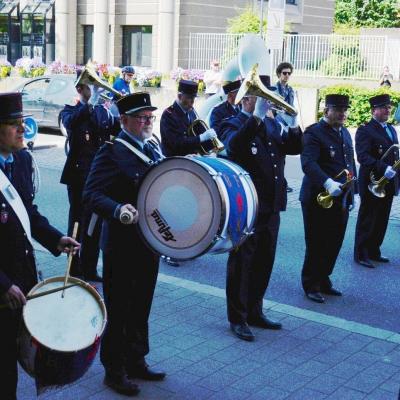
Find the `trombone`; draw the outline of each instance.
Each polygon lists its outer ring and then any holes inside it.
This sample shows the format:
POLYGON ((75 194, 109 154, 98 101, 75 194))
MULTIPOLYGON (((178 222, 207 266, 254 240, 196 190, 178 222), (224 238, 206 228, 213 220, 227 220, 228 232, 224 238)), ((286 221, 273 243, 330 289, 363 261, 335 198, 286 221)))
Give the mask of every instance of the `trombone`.
MULTIPOLYGON (((386 196, 386 192, 384 188, 389 182, 390 180, 384 176, 383 176, 378 180, 377 181, 375 177, 373 171, 371 171, 370 176, 371 183, 368 186, 369 191, 374 195, 377 197, 382 198, 386 196)), ((390 153, 394 148, 400 148, 400 145, 396 144, 393 144, 384 154, 381 158, 381 160, 385 159, 390 153)), ((398 160, 393 164, 392 168, 396 171, 399 169, 400 165, 400 160, 398 160)))
POLYGON ((107 83, 102 80, 96 73, 94 65, 89 61, 88 61, 79 77, 75 83, 75 86, 82 85, 93 85, 102 88, 107 91, 112 93, 119 99, 123 96, 119 91, 115 89, 107 83))
MULTIPOLYGON (((322 207, 326 209, 331 208, 333 204, 334 200, 334 196, 332 196, 327 190, 322 192, 317 195, 317 203, 322 207)), ((348 187, 349 187, 351 183, 355 181, 356 179, 347 169, 343 169, 340 173, 333 178, 335 180, 339 179, 341 176, 345 175, 346 177, 346 181, 341 185, 341 189, 344 190, 348 187)))
MULTIPOLYGON (((208 126, 203 120, 199 119, 195 119, 189 126, 187 130, 187 135, 190 136, 198 136, 204 132, 209 129, 208 126)), ((224 150, 224 145, 217 137, 213 139, 212 140, 213 147, 210 149, 208 149, 202 145, 200 145, 201 149, 201 154, 204 155, 209 155, 212 153, 218 153, 224 150)))
POLYGON ((240 88, 236 96, 235 104, 237 104, 241 101, 243 97, 248 96, 253 96, 262 97, 268 100, 273 103, 273 107, 277 110, 281 110, 292 116, 297 116, 297 110, 288 103, 283 100, 281 96, 268 89, 262 82, 258 74, 258 62, 252 68, 247 75, 240 88))

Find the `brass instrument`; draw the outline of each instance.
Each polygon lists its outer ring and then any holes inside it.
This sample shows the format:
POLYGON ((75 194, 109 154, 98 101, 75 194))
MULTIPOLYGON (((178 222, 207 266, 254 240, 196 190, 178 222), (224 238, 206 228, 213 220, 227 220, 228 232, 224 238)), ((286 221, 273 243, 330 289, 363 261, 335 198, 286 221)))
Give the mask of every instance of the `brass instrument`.
POLYGON ((248 73, 239 90, 236 97, 235 104, 239 103, 243 97, 248 96, 253 96, 262 97, 272 102, 275 108, 280 109, 292 116, 297 116, 297 110, 289 104, 283 100, 281 96, 270 90, 263 84, 258 74, 258 64, 255 64, 252 69, 248 73))
MULTIPOLYGON (((328 191, 327 190, 318 194, 317 199, 317 203, 322 207, 326 209, 331 208, 333 204, 334 198, 334 196, 330 195, 328 191)), ((341 189, 343 190, 347 188, 352 182, 356 180, 356 179, 347 169, 343 169, 339 174, 334 177, 334 181, 340 178, 341 176, 346 175, 346 182, 341 185, 341 189)))
MULTIPOLYGON (((200 119, 195 119, 189 126, 187 130, 187 135, 192 136, 198 136, 203 133, 207 130, 209 129, 207 125, 204 121, 200 119)), ((208 155, 212 153, 218 153, 224 150, 224 146, 222 142, 216 137, 216 138, 212 139, 213 148, 211 149, 207 149, 202 145, 200 145, 202 151, 202 155, 208 155)))
POLYGON ((113 93, 118 99, 124 96, 119 92, 119 91, 115 89, 107 83, 102 80, 96 73, 94 65, 89 60, 79 77, 75 83, 75 86, 80 85, 93 85, 102 88, 107 91, 113 93))
MULTIPOLYGON (((382 198, 386 196, 386 193, 384 187, 389 183, 390 179, 389 179, 384 176, 383 176, 378 180, 376 180, 373 171, 371 171, 370 176, 371 183, 368 186, 369 191, 374 195, 377 197, 382 198)), ((384 154, 381 158, 381 160, 385 159, 390 153, 391 152, 393 148, 400 148, 400 145, 396 144, 393 144, 384 154)), ((393 164, 392 168, 396 171, 400 168, 400 160, 398 160, 393 164)))

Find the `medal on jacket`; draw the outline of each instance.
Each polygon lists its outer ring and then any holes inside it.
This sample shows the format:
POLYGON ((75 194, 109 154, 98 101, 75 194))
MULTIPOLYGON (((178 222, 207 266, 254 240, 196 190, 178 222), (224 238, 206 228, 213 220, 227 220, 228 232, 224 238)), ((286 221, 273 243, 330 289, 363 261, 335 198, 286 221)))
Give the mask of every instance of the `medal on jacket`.
POLYGON ((382 145, 379 145, 378 153, 381 154, 383 154, 383 150, 382 145))
POLYGON ((334 146, 330 146, 330 154, 331 158, 334 158, 336 153, 333 147, 334 146))
POLYGON ((86 141, 89 141, 90 140, 90 136, 89 133, 86 133, 85 136, 86 141))
POLYGON ((253 155, 256 155, 258 151, 257 147, 256 147, 255 143, 252 143, 251 151, 253 155))
POLYGON ((1 205, 0 218, 0 222, 3 224, 7 223, 8 219, 8 212, 6 210, 6 205, 4 203, 1 205))

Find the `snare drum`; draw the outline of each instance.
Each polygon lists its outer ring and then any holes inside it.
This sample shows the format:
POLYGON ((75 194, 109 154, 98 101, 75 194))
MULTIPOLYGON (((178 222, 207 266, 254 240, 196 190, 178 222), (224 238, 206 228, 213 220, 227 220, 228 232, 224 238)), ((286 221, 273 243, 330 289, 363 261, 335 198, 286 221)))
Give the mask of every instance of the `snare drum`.
POLYGON ((149 170, 142 182, 139 192, 137 206, 139 213, 139 227, 146 242, 158 254, 178 260, 192 259, 206 253, 215 254, 229 251, 242 243, 252 231, 255 221, 258 205, 256 190, 247 172, 236 164, 225 159, 212 157, 170 157, 149 170))
MULTIPOLYGON (((23 309, 23 321, 18 340, 18 356, 20 364, 28 374, 35 378, 38 394, 46 387, 53 386, 60 386, 71 383, 83 376, 94 360, 100 343, 100 339, 105 327, 107 318, 104 303, 97 291, 87 283, 79 279, 70 277, 67 284, 77 283, 77 286, 66 289, 62 299, 62 291, 57 292, 33 299, 28 301, 23 309)), ((27 295, 31 295, 63 286, 64 277, 53 277, 38 283, 27 295)))

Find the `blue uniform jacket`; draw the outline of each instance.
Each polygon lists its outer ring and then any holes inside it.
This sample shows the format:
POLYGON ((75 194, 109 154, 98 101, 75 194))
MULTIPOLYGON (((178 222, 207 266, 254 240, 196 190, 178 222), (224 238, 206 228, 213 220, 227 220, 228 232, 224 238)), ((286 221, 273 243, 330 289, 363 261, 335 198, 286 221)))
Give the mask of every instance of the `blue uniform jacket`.
POLYGON ((294 104, 294 91, 292 87, 288 85, 287 87, 286 94, 282 85, 279 81, 278 81, 276 85, 277 90, 280 96, 282 96, 287 103, 293 106, 294 104))
MULTIPOLYGON (((105 252, 117 249, 125 253, 131 252, 136 240, 141 240, 138 230, 138 224, 125 225, 121 224, 115 213, 117 206, 129 203, 136 207, 139 187, 140 182, 143 176, 149 168, 147 164, 139 158, 123 144, 116 141, 112 144, 108 143, 101 147, 94 160, 86 183, 83 195, 85 203, 89 204, 93 211, 103 218, 103 228, 101 242, 101 248, 105 252)), ((133 146, 140 150, 140 146, 125 133, 121 131, 118 136, 128 142, 133 146)), ((131 257, 136 257, 132 253, 131 257)))
POLYGON ((238 114, 238 111, 227 101, 226 101, 214 107, 211 113, 210 120, 210 127, 215 130, 219 138, 221 137, 221 125, 224 119, 229 118, 238 114))
MULTIPOLYGON (((1 210, 8 214, 6 220, 3 217, 0 223, 0 240, 1 246, 0 269, 0 296, 4 294, 14 284, 18 286, 25 294, 37 283, 37 277, 33 249, 18 218, 11 207, 6 200, 0 191, 0 202, 1 210)), ((46 218, 39 213, 37 206, 33 204, 34 194, 32 179, 32 159, 29 153, 25 150, 21 150, 13 153, 14 161, 12 168, 12 181, 13 185, 19 194, 26 208, 30 221, 32 237, 45 247, 55 255, 61 254, 56 248, 62 235, 58 230, 51 226, 46 218)))
MULTIPOLYGON (((188 136, 187 133, 190 123, 187 114, 185 114, 181 107, 176 102, 172 105, 163 111, 160 122, 160 130, 163 154, 167 156, 185 156, 183 155, 198 153, 200 150, 200 140, 198 136, 188 136)), ((189 112, 192 123, 197 117, 196 112, 192 110, 189 112)))
POLYGON ((89 172, 91 163, 98 149, 105 141, 110 139, 110 135, 116 134, 119 129, 119 123, 103 105, 96 105, 91 112, 89 106, 80 102, 74 106, 66 105, 60 115, 68 134, 69 146, 69 152, 61 176, 61 183, 69 185, 78 184, 83 185, 89 172))
POLYGON ((259 200, 259 212, 278 212, 286 209, 287 197, 286 189, 287 185, 284 176, 284 166, 285 156, 289 154, 294 155, 300 153, 302 148, 302 133, 300 129, 291 129, 281 136, 281 126, 274 119, 266 118, 259 126, 255 117, 249 117, 241 112, 236 116, 226 120, 221 124, 222 139, 226 147, 229 158, 241 166, 249 173, 256 188, 259 200))
MULTIPOLYGON (((307 128, 304 133, 304 148, 301 157, 301 162, 304 175, 300 195, 300 201, 305 202, 315 201, 316 197, 320 192, 325 190, 323 185, 328 178, 334 179, 343 169, 347 169, 355 178, 357 175, 354 157, 354 152, 351 135, 346 128, 342 126, 342 133, 343 141, 340 137, 339 133, 334 130, 322 119, 317 123, 312 125, 307 128)), ((344 183, 346 179, 343 175, 338 181, 344 183)), ((354 189, 357 193, 357 185, 354 183, 354 189)), ((348 200, 351 204, 351 195, 348 200)))
MULTIPOLYGON (((396 131, 389 123, 388 126, 394 138, 394 143, 389 137, 385 129, 376 120, 372 119, 369 122, 359 127, 356 133, 355 140, 357 159, 360 164, 359 177, 359 185, 360 195, 364 195, 368 190, 368 185, 370 182, 370 172, 373 171, 376 180, 381 178, 388 166, 392 166, 399 157, 399 151, 396 147, 384 160, 380 160, 392 144, 398 144, 398 139, 396 131)), ((398 195, 399 182, 398 173, 385 187, 385 191, 389 194, 394 195, 398 195)))

